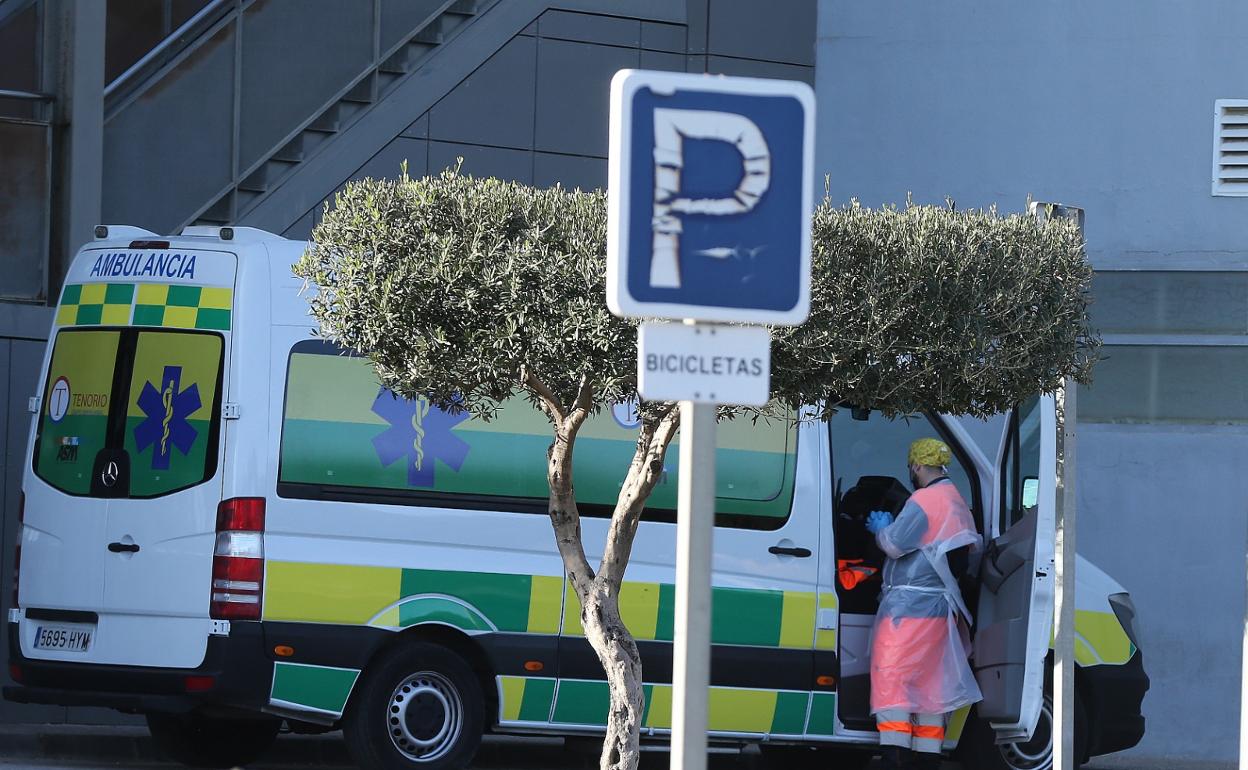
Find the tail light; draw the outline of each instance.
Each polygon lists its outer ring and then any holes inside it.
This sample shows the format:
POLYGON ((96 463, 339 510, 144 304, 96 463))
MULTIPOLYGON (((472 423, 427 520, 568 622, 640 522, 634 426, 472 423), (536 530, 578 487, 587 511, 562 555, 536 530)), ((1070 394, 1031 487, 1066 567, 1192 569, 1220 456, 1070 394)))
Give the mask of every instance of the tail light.
POLYGON ((15 548, 13 581, 12 586, 12 598, 11 607, 16 608, 20 607, 19 602, 19 589, 21 554, 21 548, 24 526, 24 516, 25 496, 23 491, 19 496, 18 519, 17 535, 15 548))
POLYGON ((223 502, 218 506, 215 546, 212 569, 210 615, 213 619, 234 620, 259 620, 261 616, 261 601, 263 585, 264 561, 263 537, 265 513, 265 498, 234 498, 223 502))

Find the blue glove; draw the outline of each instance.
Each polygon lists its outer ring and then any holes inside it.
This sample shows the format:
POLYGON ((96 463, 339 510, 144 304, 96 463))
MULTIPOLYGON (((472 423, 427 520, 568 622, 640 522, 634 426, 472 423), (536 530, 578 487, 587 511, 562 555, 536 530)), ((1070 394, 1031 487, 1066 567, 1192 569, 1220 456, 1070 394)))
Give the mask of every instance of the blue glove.
POLYGON ((876 534, 893 523, 893 515, 886 511, 874 511, 869 514, 866 523, 866 527, 872 534, 876 534))

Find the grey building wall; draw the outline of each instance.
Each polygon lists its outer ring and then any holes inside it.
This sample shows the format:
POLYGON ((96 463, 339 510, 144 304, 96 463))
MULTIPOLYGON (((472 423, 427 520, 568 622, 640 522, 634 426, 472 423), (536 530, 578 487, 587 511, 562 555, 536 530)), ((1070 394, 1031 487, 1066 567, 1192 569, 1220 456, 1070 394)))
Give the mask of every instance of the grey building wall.
POLYGON ((1149 730, 1135 754, 1230 759, 1236 755, 1241 623, 1244 607, 1244 550, 1248 503, 1248 279, 1248 199, 1213 197, 1210 192, 1216 98, 1248 98, 1248 6, 1237 0, 1177 3, 1154 0, 996 4, 951 0, 937 4, 820 0, 817 69, 818 172, 828 174, 832 199, 877 204, 955 200, 957 206, 1022 211, 1027 197, 1084 206, 1089 254, 1096 269, 1093 313, 1108 342, 1093 385, 1081 394, 1079 410, 1079 550, 1130 589, 1140 608, 1144 662, 1154 684, 1144 704, 1149 730))

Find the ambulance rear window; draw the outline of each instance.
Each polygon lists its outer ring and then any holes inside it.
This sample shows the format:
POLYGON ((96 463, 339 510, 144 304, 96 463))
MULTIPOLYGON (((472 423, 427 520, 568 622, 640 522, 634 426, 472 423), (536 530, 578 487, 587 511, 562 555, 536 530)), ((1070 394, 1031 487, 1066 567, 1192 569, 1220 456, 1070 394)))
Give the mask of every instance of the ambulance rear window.
POLYGON ((108 432, 109 413, 121 332, 113 330, 64 330, 57 335, 40 414, 39 433, 34 460, 36 473, 54 487, 70 494, 85 495, 90 492, 93 458, 104 449, 108 432))
POLYGON ((203 482, 216 474, 224 338, 219 334, 205 331, 118 329, 63 329, 57 333, 43 396, 33 460, 36 475, 60 491, 81 496, 147 498, 165 495, 203 482))

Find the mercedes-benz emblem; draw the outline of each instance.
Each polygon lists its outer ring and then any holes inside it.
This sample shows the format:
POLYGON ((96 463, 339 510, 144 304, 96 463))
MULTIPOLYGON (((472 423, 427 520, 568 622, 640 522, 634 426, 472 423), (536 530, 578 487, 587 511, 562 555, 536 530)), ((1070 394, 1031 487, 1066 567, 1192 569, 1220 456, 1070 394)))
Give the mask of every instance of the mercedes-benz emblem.
POLYGON ((102 472, 101 479, 105 486, 111 488, 117 483, 120 473, 119 467, 115 461, 110 461, 102 472))

